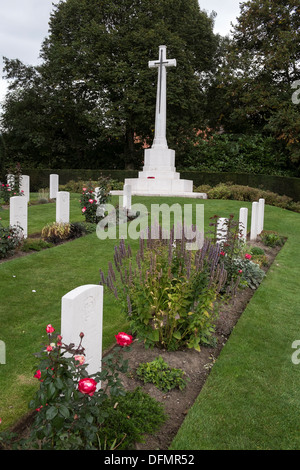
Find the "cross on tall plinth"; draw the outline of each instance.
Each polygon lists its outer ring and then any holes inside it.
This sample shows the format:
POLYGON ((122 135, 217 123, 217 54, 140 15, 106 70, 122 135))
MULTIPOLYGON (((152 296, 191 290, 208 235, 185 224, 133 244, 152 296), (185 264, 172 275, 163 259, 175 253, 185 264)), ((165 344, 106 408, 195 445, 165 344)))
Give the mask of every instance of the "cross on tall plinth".
MULTIPOLYGON (((125 184, 130 186, 132 195, 165 196, 179 196, 188 197, 207 198, 206 194, 202 193, 193 193, 193 180, 188 180, 180 179, 180 173, 176 172, 175 161, 175 150, 168 148, 166 137, 166 67, 176 66, 176 59, 166 59, 166 46, 159 46, 159 56, 158 60, 148 62, 148 66, 158 68, 157 96, 156 101, 155 128, 155 133, 152 147, 144 149, 144 163, 142 171, 139 171, 138 178, 131 178, 125 179, 125 184)), ((113 191, 112 195, 119 192, 113 191)), ((120 192, 123 196, 125 192, 120 192)))
POLYGON ((176 59, 166 59, 166 46, 162 44, 159 48, 159 57, 158 61, 149 61, 148 63, 149 69, 154 67, 158 68, 157 97, 156 102, 155 127, 155 133, 152 148, 168 148, 166 137, 166 67, 176 66, 176 59))

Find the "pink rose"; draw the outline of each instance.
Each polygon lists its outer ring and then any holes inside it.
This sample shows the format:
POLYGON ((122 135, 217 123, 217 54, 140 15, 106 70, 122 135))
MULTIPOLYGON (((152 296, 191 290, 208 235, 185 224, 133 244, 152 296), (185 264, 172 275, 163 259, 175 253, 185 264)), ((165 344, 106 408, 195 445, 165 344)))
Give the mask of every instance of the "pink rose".
POLYGON ((119 332, 115 337, 117 342, 120 346, 128 346, 132 343, 133 339, 134 338, 130 335, 123 332, 119 332))
POLYGON ((46 348, 47 352, 51 352, 53 349, 54 348, 50 345, 49 344, 46 348))
POLYGON ((46 328, 46 332, 49 334, 53 333, 55 330, 52 326, 51 324, 48 324, 46 328))
POLYGON ((84 192, 85 191, 86 191, 87 188, 82 188, 84 192))
POLYGON ((93 204, 92 203, 95 201, 93 199, 89 199, 89 203, 93 204))
POLYGON ((86 207, 83 207, 82 210, 83 214, 86 210, 86 207))
POLYGON ((249 254, 245 254, 245 258, 251 260, 252 256, 249 254))
POLYGON ((75 355, 74 357, 75 361, 78 361, 79 363, 79 365, 83 365, 85 362, 85 356, 83 355, 75 355))
POLYGON ((242 272, 241 268, 238 272, 240 275, 242 272))
POLYGON ((95 393, 97 385, 97 383, 94 379, 90 378, 85 378, 80 380, 79 381, 78 386, 78 390, 82 393, 91 396, 95 393))
POLYGON ((221 251, 220 254, 221 256, 225 256, 225 252, 223 251, 221 251))

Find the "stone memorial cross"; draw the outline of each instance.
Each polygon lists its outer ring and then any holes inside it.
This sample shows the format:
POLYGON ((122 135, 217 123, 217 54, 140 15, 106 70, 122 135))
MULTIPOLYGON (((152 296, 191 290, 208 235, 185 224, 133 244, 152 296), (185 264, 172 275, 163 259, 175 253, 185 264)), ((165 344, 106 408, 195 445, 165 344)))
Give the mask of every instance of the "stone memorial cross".
POLYGON ((176 59, 166 59, 166 46, 162 45, 159 48, 159 59, 155 61, 149 61, 148 64, 149 68, 157 67, 158 69, 157 96, 156 101, 155 128, 155 133, 152 148, 168 148, 166 137, 166 67, 176 66, 176 59))

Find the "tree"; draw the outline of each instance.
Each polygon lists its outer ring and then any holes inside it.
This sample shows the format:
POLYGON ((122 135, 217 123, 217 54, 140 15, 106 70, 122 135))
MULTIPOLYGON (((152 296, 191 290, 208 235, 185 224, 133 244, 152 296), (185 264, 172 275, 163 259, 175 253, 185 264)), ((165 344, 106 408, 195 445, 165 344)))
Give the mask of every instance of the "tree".
POLYGON ((211 123, 223 126, 227 132, 254 133, 259 132, 276 137, 279 146, 283 147, 288 157, 290 166, 298 166, 300 159, 300 152, 299 135, 300 129, 299 104, 292 103, 293 85, 300 77, 300 9, 298 0, 286 0, 279 2, 268 0, 251 0, 241 4, 241 11, 236 25, 233 30, 233 39, 226 44, 226 52, 211 89, 210 94, 217 112, 211 116, 211 123))
MULTIPOLYGON (((81 166, 89 161, 97 167, 101 165, 99 156, 104 146, 112 149, 110 165, 139 167, 142 159, 141 144, 136 144, 136 136, 151 143, 154 130, 157 73, 148 68, 148 61, 157 58, 159 44, 166 44, 169 57, 177 58, 177 69, 168 71, 168 143, 177 145, 186 138, 193 127, 204 123, 202 82, 205 73, 210 71, 218 39, 213 33, 213 18, 200 10, 197 0, 68 0, 60 2, 55 8, 49 21, 49 35, 43 43, 41 50, 42 64, 36 70, 40 75, 40 85, 42 89, 37 92, 39 97, 43 96, 44 111, 50 132, 56 146, 52 151, 63 157, 70 166, 81 166)), ((5 123, 6 129, 11 120, 7 103, 5 123)), ((7 71, 12 74, 12 63, 7 63, 7 71)), ((12 99, 10 105, 15 107, 12 99)))

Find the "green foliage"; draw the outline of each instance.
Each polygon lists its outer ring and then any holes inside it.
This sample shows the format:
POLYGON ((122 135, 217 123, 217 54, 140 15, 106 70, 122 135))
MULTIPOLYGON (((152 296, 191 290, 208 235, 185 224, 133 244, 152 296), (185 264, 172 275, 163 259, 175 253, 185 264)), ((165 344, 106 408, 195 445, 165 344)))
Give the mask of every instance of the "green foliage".
POLYGON ((225 133, 221 134, 204 132, 206 133, 199 133, 192 138, 189 144, 184 162, 184 169, 205 171, 236 172, 256 174, 265 174, 282 175, 286 174, 286 157, 283 151, 274 137, 266 136, 259 134, 237 134, 225 133))
POLYGON ((273 247, 276 246, 282 246, 284 243, 284 237, 280 236, 277 232, 272 231, 268 231, 264 230, 260 235, 260 237, 263 243, 267 246, 273 247))
POLYGON ((21 251, 24 252, 36 251, 40 251, 44 249, 49 248, 53 246, 53 244, 40 239, 26 238, 28 239, 25 239, 21 248, 21 251))
POLYGON ((110 180, 109 178, 101 177, 98 182, 96 187, 91 183, 91 180, 87 186, 82 188, 82 192, 80 202, 82 214, 84 215, 86 222, 96 224, 104 217, 105 213, 105 204, 111 199, 110 193, 111 189, 110 180))
POLYGON ((122 360, 119 347, 105 359, 102 371, 91 376, 87 372, 82 341, 84 334, 80 333, 80 341, 78 345, 73 344, 67 345, 62 343, 62 337, 54 333, 54 328, 49 324, 46 329, 47 333, 47 341, 40 352, 36 354, 40 361, 34 375, 41 384, 34 398, 30 401, 29 408, 37 411, 31 428, 29 437, 16 442, 15 447, 24 449, 61 450, 98 450, 101 445, 99 441, 99 430, 109 415, 102 405, 111 397, 118 397, 125 394, 119 378, 119 373, 127 371, 127 362, 122 360), (105 381, 105 388, 96 388, 99 381, 105 381), (89 385, 82 386, 87 381, 89 385))
POLYGON ((0 258, 6 258, 14 254, 16 249, 22 246, 24 240, 21 229, 22 228, 18 226, 8 227, 3 227, 0 221, 0 258))
POLYGON ((256 201, 260 198, 264 198, 266 203, 267 204, 298 212, 300 212, 300 202, 294 202, 293 199, 287 196, 282 196, 273 192, 247 186, 233 184, 230 182, 225 183, 220 183, 213 187, 206 185, 202 185, 195 189, 199 192, 206 192, 208 199, 225 199, 245 201, 251 202, 256 201))
POLYGON ((250 253, 253 255, 264 255, 265 253, 265 252, 262 248, 254 246, 252 248, 251 246, 250 253))
POLYGON ((115 179, 109 176, 105 176, 101 174, 97 181, 91 179, 87 180, 82 180, 78 179, 77 181, 73 180, 68 181, 66 184, 59 184, 60 191, 65 191, 82 194, 82 188, 87 186, 96 187, 104 185, 104 186, 114 190, 119 190, 123 189, 123 182, 115 179))
MULTIPOLYGON (((36 67, 26 66, 19 61, 4 59, 6 77, 10 80, 9 93, 4 103, 3 132, 7 157, 13 157, 17 153, 26 161, 48 164, 53 168, 57 165, 92 168, 109 167, 112 161, 115 168, 124 168, 124 164, 139 167, 142 159, 142 143, 144 138, 152 141, 156 95, 157 71, 148 68, 148 61, 157 58, 159 44, 167 44, 169 57, 173 56, 177 59, 178 67, 168 73, 168 99, 169 133, 174 141, 183 141, 199 118, 199 110, 203 109, 203 96, 199 82, 206 83, 206 73, 210 73, 217 39, 213 32, 213 18, 199 8, 197 0, 182 0, 178 2, 171 0, 123 0, 121 4, 115 0, 100 2, 96 0, 70 0, 58 3, 54 8, 49 23, 49 34, 41 46, 41 65, 36 67), (142 137, 138 143, 134 137, 142 137)), ((204 114, 200 118, 204 123, 204 114)))
POLYGON ((143 434, 153 434, 166 421, 166 416, 164 412, 163 405, 144 392, 139 387, 132 391, 127 391, 125 395, 106 401, 103 405, 103 410, 108 415, 99 432, 99 440, 101 443, 101 448, 117 448, 117 450, 127 450, 133 448, 134 443, 139 442, 144 442, 143 434))
POLYGON ((244 281, 247 286, 254 290, 258 288, 265 276, 265 272, 260 268, 258 264, 248 259, 237 258, 231 260, 231 268, 232 272, 238 273, 240 280, 240 285, 242 286, 244 281))
POLYGON ((180 369, 172 368, 165 362, 161 356, 160 356, 151 362, 144 363, 140 363, 137 369, 136 373, 138 377, 146 383, 153 383, 156 387, 165 392, 172 390, 174 388, 184 389, 187 383, 184 377, 184 372, 180 369))
POLYGON ((64 223, 54 222, 43 227, 41 234, 42 239, 47 242, 54 244, 59 243, 66 240, 78 238, 87 234, 95 232, 95 227, 94 223, 90 222, 80 222, 64 223))
POLYGON ((51 243, 58 243, 67 239, 70 237, 71 225, 68 223, 63 223, 55 222, 51 224, 47 224, 42 230, 41 235, 42 239, 51 243))
POLYGON ((181 239, 174 239, 174 229, 171 233, 169 241, 163 238, 161 228, 159 238, 155 239, 148 238, 146 244, 143 238, 140 239, 140 246, 135 260, 133 260, 130 246, 126 248, 123 239, 115 250, 114 259, 116 274, 110 262, 107 277, 100 269, 101 283, 109 288, 120 301, 123 309, 127 315, 132 331, 144 342, 146 347, 151 347, 155 345, 171 350, 182 348, 193 348, 200 351, 200 344, 209 344, 212 339, 217 306, 215 300, 226 279, 226 272, 222 266, 217 267, 219 259, 219 247, 211 245, 210 241, 206 240, 202 249, 193 251, 186 248, 186 240, 183 233, 181 239))
POLYGON ((299 113, 299 103, 292 102, 293 89, 292 85, 300 79, 299 66, 299 29, 300 25, 299 4, 298 0, 289 0, 282 2, 271 2, 267 0, 251 0, 240 4, 241 11, 233 30, 232 39, 224 42, 213 83, 208 96, 210 123, 212 127, 222 127, 225 132, 234 133, 244 133, 249 135, 259 133, 270 137, 276 141, 276 146, 279 152, 275 152, 275 159, 283 153, 285 161, 284 166, 298 172, 300 152, 298 139, 300 122, 299 113))
POLYGON ((7 183, 0 183, 0 200, 2 199, 5 204, 9 204, 9 201, 11 197, 15 196, 19 196, 23 195, 23 191, 19 189, 21 188, 20 187, 22 176, 22 172, 21 167, 19 163, 18 162, 15 166, 11 167, 7 170, 7 175, 5 176, 8 176, 8 174, 13 175, 13 179, 12 179, 7 183))

